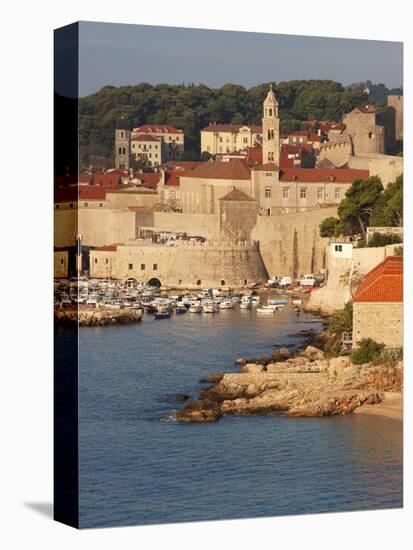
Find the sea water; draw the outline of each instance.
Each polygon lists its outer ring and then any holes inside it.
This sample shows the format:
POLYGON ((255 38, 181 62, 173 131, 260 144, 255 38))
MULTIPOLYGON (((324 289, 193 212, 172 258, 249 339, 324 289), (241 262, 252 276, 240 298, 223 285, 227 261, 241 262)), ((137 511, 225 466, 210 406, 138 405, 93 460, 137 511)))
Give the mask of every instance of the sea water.
MULTIPOLYGON (((304 342, 308 330, 322 328, 317 317, 302 313, 298 317, 290 306, 272 316, 259 317, 254 310, 223 310, 216 314, 183 314, 167 320, 154 320, 151 315, 144 315, 142 323, 127 326, 81 327, 79 334, 79 417, 80 527, 96 527, 201 520, 223 519, 394 508, 402 506, 402 422, 377 416, 358 415, 318 418, 292 418, 280 416, 224 417, 215 423, 182 424, 173 419, 173 412, 186 404, 169 401, 172 394, 183 393, 196 398, 201 387, 199 380, 215 372, 238 372, 233 359, 269 354, 278 346, 296 347, 304 342)), ((56 338, 65 336, 63 328, 56 338)))

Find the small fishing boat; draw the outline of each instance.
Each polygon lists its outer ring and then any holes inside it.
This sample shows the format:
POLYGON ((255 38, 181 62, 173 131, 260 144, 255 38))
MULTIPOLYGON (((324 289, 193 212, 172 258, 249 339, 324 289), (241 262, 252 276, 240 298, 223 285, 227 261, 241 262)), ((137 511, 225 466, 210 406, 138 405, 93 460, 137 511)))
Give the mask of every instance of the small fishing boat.
POLYGON ((188 311, 185 305, 177 305, 175 309, 175 313, 178 314, 183 314, 187 312, 188 311))
POLYGON ((243 296, 240 303, 240 309, 251 309, 252 305, 252 300, 250 296, 248 295, 244 296, 243 296))
POLYGON ((170 318, 170 312, 169 308, 159 307, 157 311, 154 314, 154 318, 157 319, 163 319, 170 318))

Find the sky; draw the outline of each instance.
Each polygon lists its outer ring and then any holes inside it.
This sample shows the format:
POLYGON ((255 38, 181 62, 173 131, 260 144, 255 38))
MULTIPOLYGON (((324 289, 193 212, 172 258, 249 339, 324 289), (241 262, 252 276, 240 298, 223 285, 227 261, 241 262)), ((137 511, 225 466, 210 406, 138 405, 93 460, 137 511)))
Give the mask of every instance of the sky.
POLYGON ((265 82, 277 82, 296 79, 331 79, 347 84, 369 80, 375 83, 384 83, 390 88, 402 86, 402 43, 397 42, 330 38, 244 32, 205 30, 119 24, 81 22, 79 33, 79 95, 84 96, 95 92, 105 85, 122 86, 146 82, 151 84, 164 83, 174 84, 189 83, 202 83, 211 87, 219 87, 229 82, 249 87, 265 82))

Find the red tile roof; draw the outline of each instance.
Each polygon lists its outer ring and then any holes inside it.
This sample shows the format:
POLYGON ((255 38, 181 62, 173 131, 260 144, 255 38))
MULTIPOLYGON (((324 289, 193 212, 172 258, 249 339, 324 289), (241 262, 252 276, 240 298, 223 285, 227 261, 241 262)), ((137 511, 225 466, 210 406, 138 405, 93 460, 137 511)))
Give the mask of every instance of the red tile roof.
POLYGON ((101 251, 106 251, 110 252, 118 250, 117 249, 117 245, 115 244, 111 244, 113 245, 109 245, 98 247, 96 247, 92 250, 101 251))
POLYGON ((238 180, 248 180, 251 178, 251 174, 246 162, 240 159, 231 159, 228 161, 211 161, 205 162, 191 171, 186 177, 211 179, 238 180))
POLYGON ((134 137, 133 137, 131 141, 137 141, 142 142, 140 141, 149 142, 160 142, 160 138, 157 137, 153 135, 147 134, 139 134, 138 136, 134 137))
POLYGON ((403 302, 403 256, 388 256, 384 261, 379 264, 364 277, 353 298, 353 302, 357 303, 362 302, 394 302, 399 303, 403 302))
POLYGON ((182 134, 183 131, 174 127, 170 125, 161 125, 151 124, 147 124, 140 127, 133 129, 133 133, 142 133, 146 134, 151 133, 172 134, 182 134))
POLYGON ((367 179, 369 176, 369 170, 351 169, 330 169, 308 168, 298 168, 294 169, 290 168, 286 168, 282 170, 280 177, 280 181, 296 181, 309 183, 318 182, 352 183, 356 179, 367 179))
POLYGON ((307 137, 307 141, 319 142, 321 137, 317 134, 310 131, 304 130, 300 130, 302 131, 297 131, 289 135, 289 137, 307 137))
POLYGON ((107 172, 103 173, 97 173, 93 174, 93 186, 101 186, 105 187, 114 188, 121 186, 122 184, 121 176, 119 174, 111 172, 107 172))
POLYGON ((259 171, 279 171, 279 167, 274 163, 270 163, 272 162, 268 163, 267 163, 254 166, 253 169, 259 171))
POLYGON ((262 133, 262 126, 258 125, 250 125, 244 124, 246 125, 228 124, 221 124, 211 123, 200 131, 205 132, 231 132, 238 133, 241 128, 246 127, 250 129, 252 133, 262 133))
POLYGON ((159 182, 161 178, 161 176, 160 172, 155 172, 151 173, 136 173, 135 176, 138 179, 142 182, 142 186, 152 189, 156 189, 159 182))

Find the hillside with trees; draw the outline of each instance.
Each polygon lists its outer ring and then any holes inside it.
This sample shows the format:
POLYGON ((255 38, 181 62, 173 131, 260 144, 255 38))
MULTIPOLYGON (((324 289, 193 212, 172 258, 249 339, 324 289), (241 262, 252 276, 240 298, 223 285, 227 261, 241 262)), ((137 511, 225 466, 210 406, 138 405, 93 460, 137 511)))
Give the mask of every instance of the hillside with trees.
MULTIPOLYGON (((114 131, 116 120, 120 117, 125 117, 130 127, 137 127, 146 123, 169 124, 185 131, 185 160, 199 159, 200 130, 211 122, 239 124, 261 124, 262 104, 270 83, 265 83, 249 88, 234 84, 227 84, 219 88, 211 88, 205 85, 178 85, 141 83, 134 86, 125 86, 121 87, 105 86, 96 93, 80 99, 79 103, 80 145, 80 159, 83 167, 98 162, 113 165, 114 131)), ((370 101, 362 86, 345 87, 340 83, 329 80, 295 80, 275 84, 274 90, 280 105, 281 133, 287 133, 306 128, 305 120, 340 120, 343 114, 370 101)))

